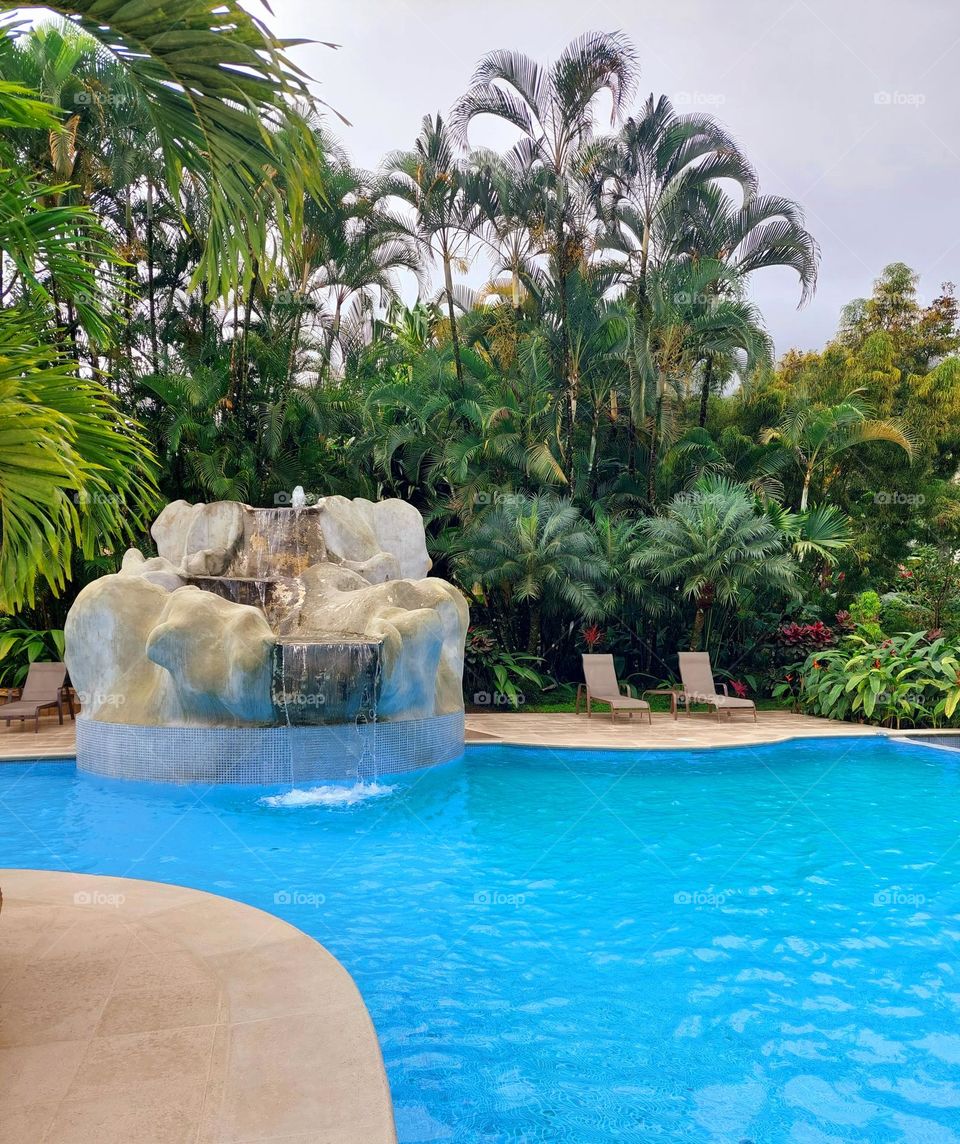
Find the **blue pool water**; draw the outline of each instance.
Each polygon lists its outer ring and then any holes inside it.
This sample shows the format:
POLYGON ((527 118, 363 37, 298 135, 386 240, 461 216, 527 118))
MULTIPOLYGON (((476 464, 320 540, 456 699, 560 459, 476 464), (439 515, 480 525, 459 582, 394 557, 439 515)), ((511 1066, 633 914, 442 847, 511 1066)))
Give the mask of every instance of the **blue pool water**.
POLYGON ((871 739, 835 739, 753 749, 674 753, 555 752, 485 747, 444 768, 388 780, 378 797, 318 806, 308 798, 263 801, 278 791, 247 787, 190 789, 108 782, 76 774, 71 764, 0 765, 0 864, 127 875, 205 888, 274 911, 322 941, 353 972, 381 1036, 402 1141, 476 1144, 679 1140, 722 1143, 960 1142, 960 754, 871 739))

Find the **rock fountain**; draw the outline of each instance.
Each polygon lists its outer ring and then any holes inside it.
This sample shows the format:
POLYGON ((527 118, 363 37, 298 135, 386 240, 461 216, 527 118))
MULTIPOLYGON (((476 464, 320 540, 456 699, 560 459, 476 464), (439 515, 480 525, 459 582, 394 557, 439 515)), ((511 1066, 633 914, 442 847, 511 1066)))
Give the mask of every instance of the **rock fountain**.
POLYGON ((120 572, 94 581, 79 594, 66 621, 66 661, 84 709, 77 726, 78 768, 112 776, 166 781, 277 783, 372 777, 450 760, 463 752, 462 667, 468 611, 464 596, 447 582, 431 576, 421 516, 409 503, 328 497, 311 506, 298 486, 288 508, 255 508, 234 502, 168 504, 150 529, 159 555, 147 558, 133 548, 125 554, 120 572))

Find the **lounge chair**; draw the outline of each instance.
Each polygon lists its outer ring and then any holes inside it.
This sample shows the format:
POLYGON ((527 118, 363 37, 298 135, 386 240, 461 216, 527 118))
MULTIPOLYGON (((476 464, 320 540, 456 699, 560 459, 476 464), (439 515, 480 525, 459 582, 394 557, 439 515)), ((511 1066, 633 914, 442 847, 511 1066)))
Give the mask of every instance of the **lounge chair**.
POLYGON ((725 711, 729 714, 735 711, 752 711, 756 722, 757 714, 755 701, 730 696, 726 684, 721 684, 719 691, 714 681, 709 654, 705 652, 680 652, 679 657, 679 667, 683 690, 684 704, 689 715, 692 702, 702 703, 714 708, 717 714, 717 719, 721 722, 721 712, 725 711))
MULTIPOLYGON (((39 731, 39 718, 41 710, 56 708, 60 724, 63 725, 63 692, 67 671, 64 663, 36 662, 31 664, 19 699, 0 705, 0 720, 5 720, 8 728, 13 719, 20 718, 22 724, 29 715, 35 720, 35 732, 39 731)), ((69 713, 73 716, 72 701, 69 713)))
POLYGON ((653 722, 648 702, 630 696, 627 692, 629 685, 621 685, 617 678, 612 654, 583 654, 582 659, 586 690, 586 708, 588 717, 592 716, 592 702, 604 704, 610 706, 611 720, 614 723, 617 710, 629 712, 631 719, 635 711, 646 711, 648 715, 648 722, 653 722))

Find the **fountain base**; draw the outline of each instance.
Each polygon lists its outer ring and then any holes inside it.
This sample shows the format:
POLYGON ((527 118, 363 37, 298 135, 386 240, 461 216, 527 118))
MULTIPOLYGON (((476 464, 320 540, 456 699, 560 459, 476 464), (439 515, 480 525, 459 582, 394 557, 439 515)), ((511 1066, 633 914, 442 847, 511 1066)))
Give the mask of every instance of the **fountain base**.
POLYGON ((83 772, 121 779, 186 784, 230 783, 264 785, 296 784, 382 777, 449 762, 464 753, 464 716, 461 711, 427 718, 347 725, 210 727, 206 726, 150 726, 107 722, 77 717, 77 769, 83 772))

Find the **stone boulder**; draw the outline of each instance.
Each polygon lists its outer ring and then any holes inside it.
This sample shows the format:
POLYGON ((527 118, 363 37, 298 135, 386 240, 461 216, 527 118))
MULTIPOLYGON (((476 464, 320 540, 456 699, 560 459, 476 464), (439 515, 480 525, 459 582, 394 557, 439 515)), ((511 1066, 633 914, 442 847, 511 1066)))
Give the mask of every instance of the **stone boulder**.
POLYGON ((431 565, 420 513, 403 502, 330 497, 305 509, 256 509, 230 502, 190 505, 180 500, 165 507, 152 528, 160 555, 148 559, 134 549, 125 554, 120 572, 93 582, 78 595, 66 621, 66 663, 88 719, 148 725, 225 726, 277 724, 287 721, 320 722, 371 716, 384 720, 422 718, 462 711, 463 650, 469 616, 465 597, 452 585, 426 575, 431 565))

